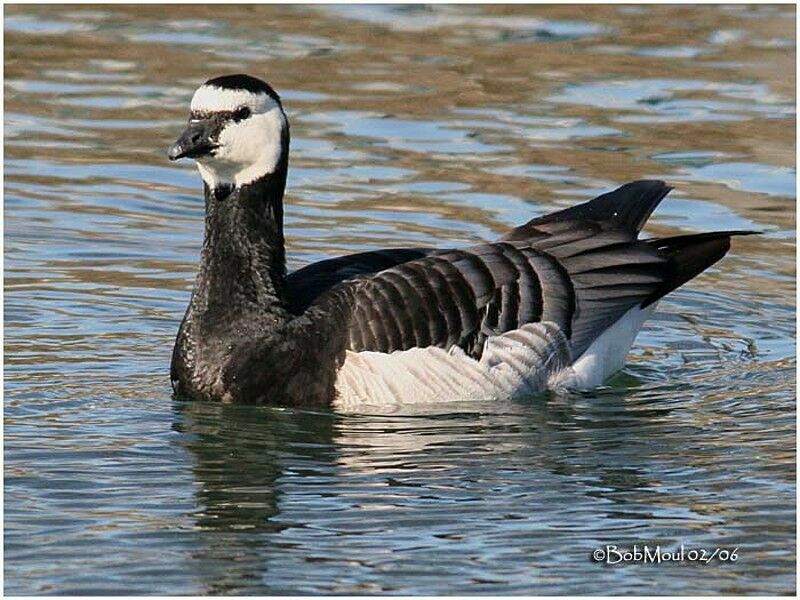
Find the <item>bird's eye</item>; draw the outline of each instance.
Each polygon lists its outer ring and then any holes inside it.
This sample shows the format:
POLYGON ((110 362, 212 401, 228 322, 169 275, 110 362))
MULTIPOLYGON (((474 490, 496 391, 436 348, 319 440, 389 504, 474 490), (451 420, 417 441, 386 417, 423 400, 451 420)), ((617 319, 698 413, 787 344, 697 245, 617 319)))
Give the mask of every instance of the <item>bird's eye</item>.
POLYGON ((250 108, 246 107, 241 107, 235 110, 232 117, 235 122, 238 122, 249 117, 251 114, 250 108))

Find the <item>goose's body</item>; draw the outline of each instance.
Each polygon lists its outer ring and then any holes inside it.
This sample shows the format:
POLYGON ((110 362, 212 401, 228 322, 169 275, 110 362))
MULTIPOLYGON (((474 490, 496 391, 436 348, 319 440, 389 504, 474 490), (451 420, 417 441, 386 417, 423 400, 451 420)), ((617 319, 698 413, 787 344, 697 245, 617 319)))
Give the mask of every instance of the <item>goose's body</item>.
POLYGON ((415 248, 374 251, 323 261, 285 275, 282 201, 288 163, 289 129, 278 95, 263 81, 237 74, 208 81, 194 96, 189 128, 170 150, 170 158, 195 157, 205 182, 206 230, 199 274, 173 353, 172 380, 176 393, 185 397, 256 403, 357 405, 364 403, 394 404, 472 399, 481 400, 530 394, 557 387, 593 388, 622 367, 631 343, 658 300, 726 255, 733 231, 639 241, 642 225, 670 189, 660 181, 635 181, 589 202, 529 221, 495 242, 454 250, 415 248))

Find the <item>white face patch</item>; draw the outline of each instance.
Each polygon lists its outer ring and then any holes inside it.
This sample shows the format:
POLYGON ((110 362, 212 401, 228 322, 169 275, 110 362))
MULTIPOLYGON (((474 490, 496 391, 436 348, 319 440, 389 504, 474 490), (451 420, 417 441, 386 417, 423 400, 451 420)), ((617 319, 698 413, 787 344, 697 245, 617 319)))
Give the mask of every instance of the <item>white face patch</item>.
POLYGON ((201 176, 206 184, 213 189, 221 185, 245 185, 275 170, 281 155, 282 133, 287 126, 286 117, 279 103, 265 93, 255 93, 244 90, 232 90, 204 85, 196 91, 191 103, 192 113, 197 114, 235 111, 243 107, 249 108, 251 115, 237 122, 231 120, 221 131, 216 141, 218 147, 213 154, 196 158, 201 176))

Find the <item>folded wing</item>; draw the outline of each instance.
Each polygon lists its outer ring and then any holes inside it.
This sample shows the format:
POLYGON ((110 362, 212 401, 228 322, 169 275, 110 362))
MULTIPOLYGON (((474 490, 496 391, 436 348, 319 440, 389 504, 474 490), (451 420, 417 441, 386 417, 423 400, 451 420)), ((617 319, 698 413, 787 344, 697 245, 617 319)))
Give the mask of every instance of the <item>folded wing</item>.
POLYGON ((730 235, 742 232, 720 232, 647 241, 637 239, 641 226, 670 189, 659 181, 636 181, 584 204, 536 219, 511 231, 501 241, 458 250, 428 251, 410 250, 422 254, 381 271, 344 281, 319 299, 318 303, 347 300, 349 316, 345 324, 348 350, 390 353, 397 350, 431 347, 449 349, 456 346, 473 358, 480 358, 487 340, 531 323, 547 323, 556 326, 569 341, 571 355, 578 358, 598 336, 633 307, 650 304, 717 261, 728 251, 730 235))

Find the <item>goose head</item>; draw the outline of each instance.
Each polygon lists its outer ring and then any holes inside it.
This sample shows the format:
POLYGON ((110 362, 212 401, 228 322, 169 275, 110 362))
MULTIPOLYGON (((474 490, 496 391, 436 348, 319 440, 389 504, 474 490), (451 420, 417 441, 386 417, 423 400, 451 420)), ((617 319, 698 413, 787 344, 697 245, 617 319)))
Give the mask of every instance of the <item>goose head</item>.
POLYGON ((226 186, 241 187, 286 167, 289 139, 288 122, 279 97, 269 84, 250 75, 236 74, 210 79, 197 89, 191 101, 190 116, 186 129, 168 151, 169 159, 191 158, 195 160, 203 180, 210 189, 226 186))

